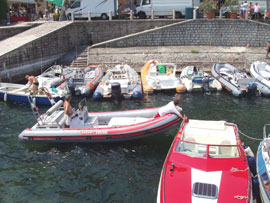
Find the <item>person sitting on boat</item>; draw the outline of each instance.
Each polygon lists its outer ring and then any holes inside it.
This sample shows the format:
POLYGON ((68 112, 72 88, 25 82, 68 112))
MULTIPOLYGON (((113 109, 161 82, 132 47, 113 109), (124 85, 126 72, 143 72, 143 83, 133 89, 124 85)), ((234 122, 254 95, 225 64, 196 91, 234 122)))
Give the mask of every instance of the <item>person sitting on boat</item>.
POLYGON ((64 103, 64 111, 66 119, 65 127, 68 128, 70 127, 71 119, 71 117, 73 113, 72 107, 70 103, 71 99, 72 98, 68 95, 69 96, 66 96, 64 103))
POLYGON ((33 94, 36 94, 37 90, 39 86, 39 83, 37 79, 33 76, 26 75, 25 78, 27 81, 28 79, 29 89, 32 85, 33 94))
POLYGON ((182 111, 182 109, 179 105, 179 101, 180 100, 176 99, 175 100, 170 102, 166 105, 160 108, 158 112, 155 117, 156 118, 160 117, 167 114, 173 113, 177 115, 178 115, 178 117, 182 119, 184 118, 180 112, 182 111))

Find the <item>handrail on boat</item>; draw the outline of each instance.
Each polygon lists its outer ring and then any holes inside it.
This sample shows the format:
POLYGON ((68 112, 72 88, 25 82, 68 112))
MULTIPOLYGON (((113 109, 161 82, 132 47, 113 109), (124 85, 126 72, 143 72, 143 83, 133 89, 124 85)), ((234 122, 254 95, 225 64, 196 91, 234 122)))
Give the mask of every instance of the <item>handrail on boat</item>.
MULTIPOLYGON (((264 139, 267 138, 266 131, 267 126, 270 126, 270 124, 265 124, 264 127, 264 131, 263 136, 264 134, 264 139)), ((269 136, 268 135, 268 137, 269 137, 269 136)))

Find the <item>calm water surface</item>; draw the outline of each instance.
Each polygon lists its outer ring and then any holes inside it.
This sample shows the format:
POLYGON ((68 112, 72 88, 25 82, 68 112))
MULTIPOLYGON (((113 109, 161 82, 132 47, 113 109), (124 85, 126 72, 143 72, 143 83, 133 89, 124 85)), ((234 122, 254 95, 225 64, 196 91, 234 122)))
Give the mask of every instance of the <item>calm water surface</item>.
MULTIPOLYGON (((15 104, 0 102, 0 202, 137 202, 155 202, 160 174, 164 160, 178 128, 172 129, 164 134, 130 142, 107 144, 26 144, 19 142, 17 136, 24 128, 34 126, 35 120, 28 104, 15 104)), ((242 98, 235 98, 222 92, 213 94, 209 96, 198 93, 180 95, 181 105, 184 110, 184 114, 193 119, 225 120, 237 124, 240 130, 252 137, 262 138, 262 128, 265 123, 270 123, 270 111, 269 106, 270 98, 257 97, 252 99, 242 98)), ((139 101, 123 101, 120 105, 108 101, 98 102, 88 99, 88 111, 105 111, 143 108, 161 106, 174 99, 176 95, 159 93, 150 97, 146 97, 139 101)), ((259 142, 242 137, 242 141, 248 144, 255 153, 259 142)), ((73 106, 78 103, 80 99, 72 99, 73 106)), ((42 107, 40 111, 45 112, 48 107, 42 107)))

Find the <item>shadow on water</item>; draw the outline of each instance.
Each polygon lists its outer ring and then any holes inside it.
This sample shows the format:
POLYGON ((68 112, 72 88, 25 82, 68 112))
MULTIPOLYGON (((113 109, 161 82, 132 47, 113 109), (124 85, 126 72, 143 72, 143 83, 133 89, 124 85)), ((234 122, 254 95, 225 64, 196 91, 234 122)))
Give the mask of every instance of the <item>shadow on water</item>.
MULTIPOLYGON (((30 201, 35 202, 124 202, 155 202, 160 174, 163 163, 172 141, 177 132, 179 126, 170 130, 165 133, 143 139, 126 142, 99 144, 80 144, 76 143, 66 144, 27 144, 19 142, 17 136, 24 129, 33 126, 36 122, 28 104, 14 104, 0 102, 0 152, 1 156, 0 163, 0 174, 1 178, 0 185, 0 199, 4 202, 26 202, 30 201)), ((269 98, 260 97, 250 98, 235 98, 228 94, 220 93, 213 93, 209 95, 197 93, 177 94, 173 92, 165 93, 161 92, 146 96, 140 100, 125 100, 117 104, 107 100, 95 101, 91 98, 87 99, 88 111, 112 111, 156 107, 164 105, 178 97, 184 113, 191 119, 224 120, 237 124, 240 130, 252 137, 261 138, 263 125, 270 122, 269 98)), ((242 140, 256 152, 259 142, 242 137, 242 140)), ((76 108, 81 99, 73 97, 71 102, 73 107, 76 108)), ((49 107, 40 107, 41 112, 45 112, 49 107)))

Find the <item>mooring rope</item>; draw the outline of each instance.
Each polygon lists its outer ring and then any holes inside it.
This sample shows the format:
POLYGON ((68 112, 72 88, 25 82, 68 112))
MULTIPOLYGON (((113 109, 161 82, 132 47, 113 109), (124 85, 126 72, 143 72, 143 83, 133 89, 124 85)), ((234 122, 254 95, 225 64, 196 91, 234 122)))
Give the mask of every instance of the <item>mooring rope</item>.
POLYGON ((247 135, 239 130, 238 131, 239 133, 244 136, 248 138, 254 140, 261 141, 264 139, 262 139, 251 137, 247 135))

